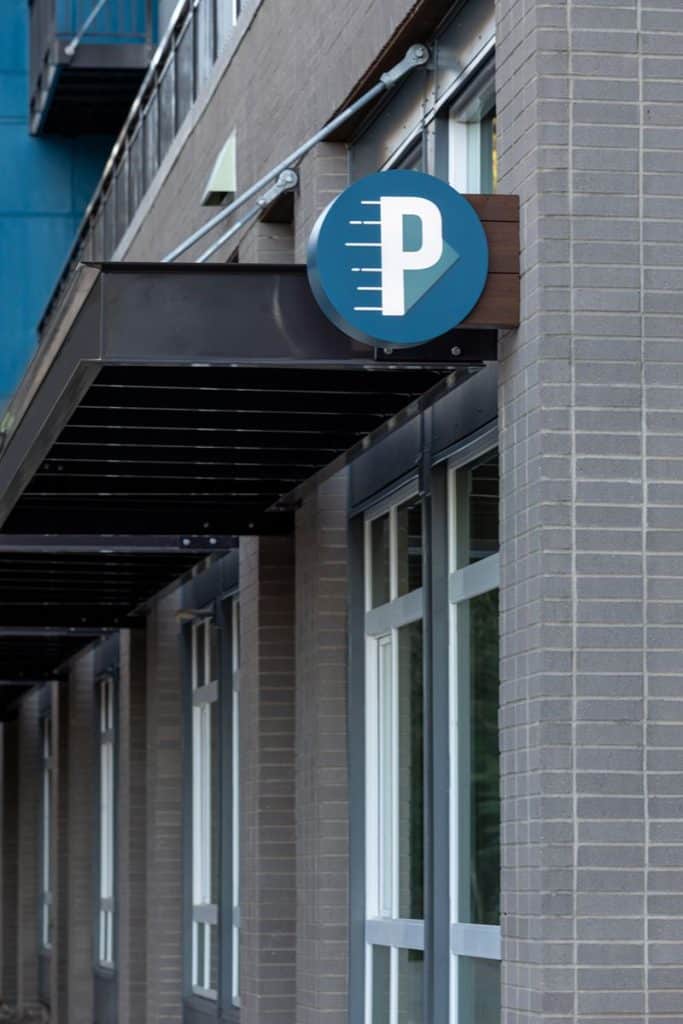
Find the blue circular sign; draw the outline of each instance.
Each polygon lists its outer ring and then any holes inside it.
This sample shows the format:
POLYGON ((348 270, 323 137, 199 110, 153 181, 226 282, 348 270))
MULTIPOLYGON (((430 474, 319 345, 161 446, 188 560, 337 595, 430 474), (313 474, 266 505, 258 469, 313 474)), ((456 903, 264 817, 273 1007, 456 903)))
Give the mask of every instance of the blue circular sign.
POLYGON ((327 317, 352 338, 372 344, 410 346, 432 340, 460 324, 477 304, 488 276, 488 243, 481 223, 471 204, 448 184, 427 174, 398 170, 374 174, 357 182, 340 194, 319 218, 309 241, 308 276, 314 295, 327 317))

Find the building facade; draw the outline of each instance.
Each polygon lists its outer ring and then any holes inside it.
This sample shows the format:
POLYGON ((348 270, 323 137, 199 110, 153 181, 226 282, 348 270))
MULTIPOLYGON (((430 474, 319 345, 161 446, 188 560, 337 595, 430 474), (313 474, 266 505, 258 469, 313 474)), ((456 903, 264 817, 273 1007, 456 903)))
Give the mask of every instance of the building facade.
POLYGON ((41 345, 11 403, 0 463, 1 847, 0 994, 10 1019, 69 1024, 551 1024, 661 1024, 683 1020, 683 784, 680 608, 683 572, 680 381, 683 31, 679 0, 347 0, 188 1, 160 14, 160 38, 39 324, 41 345), (316 218, 341 191, 367 174, 396 168, 422 170, 466 193, 500 242, 491 271, 520 289, 519 326, 497 331, 496 310, 422 349, 377 352, 340 335, 312 305, 301 268, 316 218), (216 214, 379 82, 418 43, 430 56, 297 160, 298 187, 268 198, 243 225, 230 215, 171 262, 161 262, 216 214))

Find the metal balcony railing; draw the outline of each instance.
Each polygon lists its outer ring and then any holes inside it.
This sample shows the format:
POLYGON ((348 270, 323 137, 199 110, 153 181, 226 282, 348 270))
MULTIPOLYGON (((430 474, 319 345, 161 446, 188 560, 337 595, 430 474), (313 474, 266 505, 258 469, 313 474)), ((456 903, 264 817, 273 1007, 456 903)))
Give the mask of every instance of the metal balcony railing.
POLYGON ((44 131, 79 130, 79 124, 64 123, 62 110, 55 113, 55 105, 67 98, 72 101, 71 111, 77 114, 83 98, 92 105, 99 96, 111 105, 112 97, 107 94, 106 85, 113 83, 120 89, 134 83, 134 93, 149 62, 155 37, 156 0, 30 0, 31 129, 35 135, 44 131), (92 76, 99 73, 101 82, 92 76))
POLYGON ((230 37, 240 12, 241 0, 182 0, 157 50, 108 161, 94 195, 85 213, 67 261, 39 327, 40 336, 44 335, 51 321, 52 314, 77 264, 82 261, 111 259, 192 105, 207 79, 220 52, 230 37))

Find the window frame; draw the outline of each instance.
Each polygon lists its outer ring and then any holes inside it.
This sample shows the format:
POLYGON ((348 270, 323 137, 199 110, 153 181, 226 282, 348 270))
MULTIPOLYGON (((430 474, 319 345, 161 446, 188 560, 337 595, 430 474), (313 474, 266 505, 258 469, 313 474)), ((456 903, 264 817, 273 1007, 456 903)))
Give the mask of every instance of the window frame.
MULTIPOLYGON (((423 691, 428 684, 424 674, 424 646, 428 641, 425 632, 425 595, 424 578, 421 587, 399 596, 397 514, 399 507, 416 498, 420 501, 422 516, 422 558, 424 563, 426 512, 417 481, 412 480, 378 501, 363 516, 364 660, 365 782, 364 801, 365 845, 364 940, 365 979, 364 1018, 366 1024, 372 1024, 373 1002, 373 951, 375 947, 388 948, 390 958, 390 1021, 398 1022, 399 955, 405 951, 425 952, 425 919, 416 920, 400 917, 398 861, 399 857, 398 758, 399 629, 417 622, 421 622, 423 633, 423 691), (386 803, 382 798, 382 754, 379 737, 388 731, 381 731, 382 712, 380 652, 388 646, 390 653, 390 771, 391 793, 389 800, 392 833, 390 855, 391 863, 389 907, 382 904, 387 882, 383 869, 386 851, 385 833, 380 820, 386 813, 386 803), (372 523, 389 514, 389 601, 373 606, 372 587, 372 523)), ((423 762, 423 793, 426 798, 427 781, 423 762)), ((424 986, 426 990, 427 978, 423 961, 424 986)), ((423 719, 425 734, 429 726, 423 719)), ((424 848, 425 868, 427 852, 424 848)))
POLYGON ((97 887, 95 921, 95 963, 98 970, 114 972, 117 961, 116 868, 116 801, 117 795, 116 776, 117 766, 116 743, 116 678, 114 672, 103 672, 96 676, 97 766, 97 887))
POLYGON ((52 710, 48 709, 40 718, 41 770, 40 844, 40 948, 42 953, 51 954, 53 947, 52 937, 53 923, 53 846, 55 801, 54 800, 54 724, 52 710))
MULTIPOLYGON (((207 613, 195 619, 190 626, 191 708, 191 828, 192 844, 191 867, 191 990, 194 995, 213 1002, 218 1000, 219 978, 216 989, 199 984, 199 929, 204 931, 204 961, 202 975, 210 981, 212 928, 218 945, 219 974, 220 965, 219 902, 213 903, 211 896, 212 870, 212 827, 220 828, 220 820, 214 824, 212 820, 213 803, 212 782, 212 751, 211 705, 216 704, 215 713, 220 716, 220 654, 215 667, 217 677, 212 679, 211 664, 212 629, 218 630, 213 613, 207 613), (200 630, 204 632, 203 650, 199 651, 197 638, 200 630), (198 684, 199 657, 203 663, 202 683, 198 684)), ((216 753, 219 760, 218 783, 220 793, 220 748, 216 753)), ((219 841, 218 857, 220 870, 221 853, 219 841)), ((219 635, 215 640, 218 648, 221 640, 219 635)))
POLYGON ((449 871, 450 911, 449 938, 450 1024, 467 1024, 460 1019, 461 994, 460 969, 462 960, 488 960, 498 962, 502 960, 501 926, 471 923, 461 920, 460 908, 462 875, 470 866, 461 859, 462 844, 461 821, 470 819, 463 807, 469 807, 469 777, 465 779, 462 767, 462 743, 469 744, 469 732, 463 708, 465 695, 462 683, 459 617, 461 608, 474 598, 500 588, 500 555, 498 551, 476 562, 459 567, 457 554, 461 542, 461 521, 462 503, 457 481, 459 472, 497 450, 497 445, 493 443, 478 451, 464 450, 454 455, 447 464, 448 600, 448 636, 449 769, 449 871))
POLYGON ((181 614, 184 620, 181 637, 184 666, 184 760, 185 768, 183 828, 184 834, 184 898, 183 981, 185 1016, 192 1021, 206 1020, 239 1021, 239 950, 240 928, 239 890, 239 721, 239 679, 235 672, 239 662, 239 617, 236 607, 240 604, 237 585, 209 600, 209 595, 215 592, 210 573, 223 579, 225 573, 236 580, 237 560, 225 569, 218 564, 187 586, 185 600, 200 610, 181 614), (200 678, 216 684, 215 716, 213 735, 219 738, 215 754, 217 767, 217 792, 213 801, 216 812, 218 870, 215 886, 217 901, 214 914, 211 904, 196 904, 193 871, 195 848, 193 813, 195 780, 193 743, 197 673, 193 657, 193 636, 197 623, 212 620, 216 629, 216 680, 208 680, 207 669, 211 639, 207 632, 200 678), (197 975, 195 923, 200 917, 215 927, 211 929, 216 946, 214 960, 215 976, 197 975), (198 980, 215 981, 216 989, 205 989, 193 983, 198 980))

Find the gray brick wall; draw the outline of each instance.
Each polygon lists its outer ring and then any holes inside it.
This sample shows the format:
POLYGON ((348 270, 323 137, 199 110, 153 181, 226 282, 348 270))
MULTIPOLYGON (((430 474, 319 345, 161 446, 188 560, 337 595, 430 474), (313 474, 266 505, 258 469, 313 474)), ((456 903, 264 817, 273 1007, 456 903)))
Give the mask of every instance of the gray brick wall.
POLYGON ((296 880, 295 773, 294 556, 292 538, 243 538, 240 543, 240 594, 241 666, 240 670, 241 910, 241 942, 240 975, 242 1024, 294 1024, 296 988, 296 880))
POLYGON ((146 1024, 180 1024, 182 1017, 182 802, 183 778, 182 745, 182 686, 179 629, 175 614, 179 607, 179 591, 156 603, 147 618, 146 800, 146 964, 147 977, 146 1000, 146 1024))
MULTIPOLYGON (((312 0, 304 6, 294 0, 268 0, 260 6, 238 50, 170 170, 162 188, 126 254, 127 259, 157 259, 208 219, 207 210, 200 205, 201 196, 219 151, 232 130, 237 128, 237 161, 238 191, 242 191, 325 124, 372 63, 415 5, 413 0, 347 0, 342 5, 334 0, 312 0)), ((203 250, 199 244, 183 258, 192 259, 203 250)))
POLYGON ((498 0, 498 138, 502 192, 519 192, 522 202, 522 327, 501 341, 502 553, 502 653, 504 1022, 577 1021, 679 1021, 683 1004, 683 937, 680 727, 683 710, 680 686, 682 633, 678 624, 683 560, 681 521, 681 363, 680 221, 683 203, 680 55, 683 51, 683 7, 667 0, 621 0, 612 4, 573 0, 498 0))
POLYGON ((146 836, 147 803, 146 782, 146 674, 145 669, 146 639, 144 630, 123 630, 121 634, 118 691, 117 816, 118 976, 118 1019, 129 1024, 145 1024, 146 966, 146 836))
POLYGON ((297 939, 297 1024, 345 1024, 347 1017, 348 955, 348 831, 347 734, 347 474, 343 473, 329 481, 304 502, 296 521, 296 657, 297 674, 296 711, 297 939))
POLYGON ((17 892, 18 862, 17 858, 18 820, 17 723, 9 722, 2 725, 2 804, 0 824, 2 850, 0 856, 2 887, 0 898, 0 925, 2 937, 2 950, 0 988, 0 1005, 15 1006, 17 997, 17 967, 16 948, 17 926, 17 892))
POLYGON ((38 845, 40 796, 39 775, 36 769, 40 755, 39 710, 39 694, 34 689, 20 703, 18 721, 18 861, 17 884, 17 922, 15 952, 17 963, 17 1005, 19 1013, 28 1017, 39 1012, 38 992, 38 845))
POLYGON ((321 143, 303 160, 299 169, 300 183, 295 210, 295 240, 296 262, 306 263, 309 236, 319 215, 329 204, 348 184, 348 152, 345 144, 335 143, 321 143))

